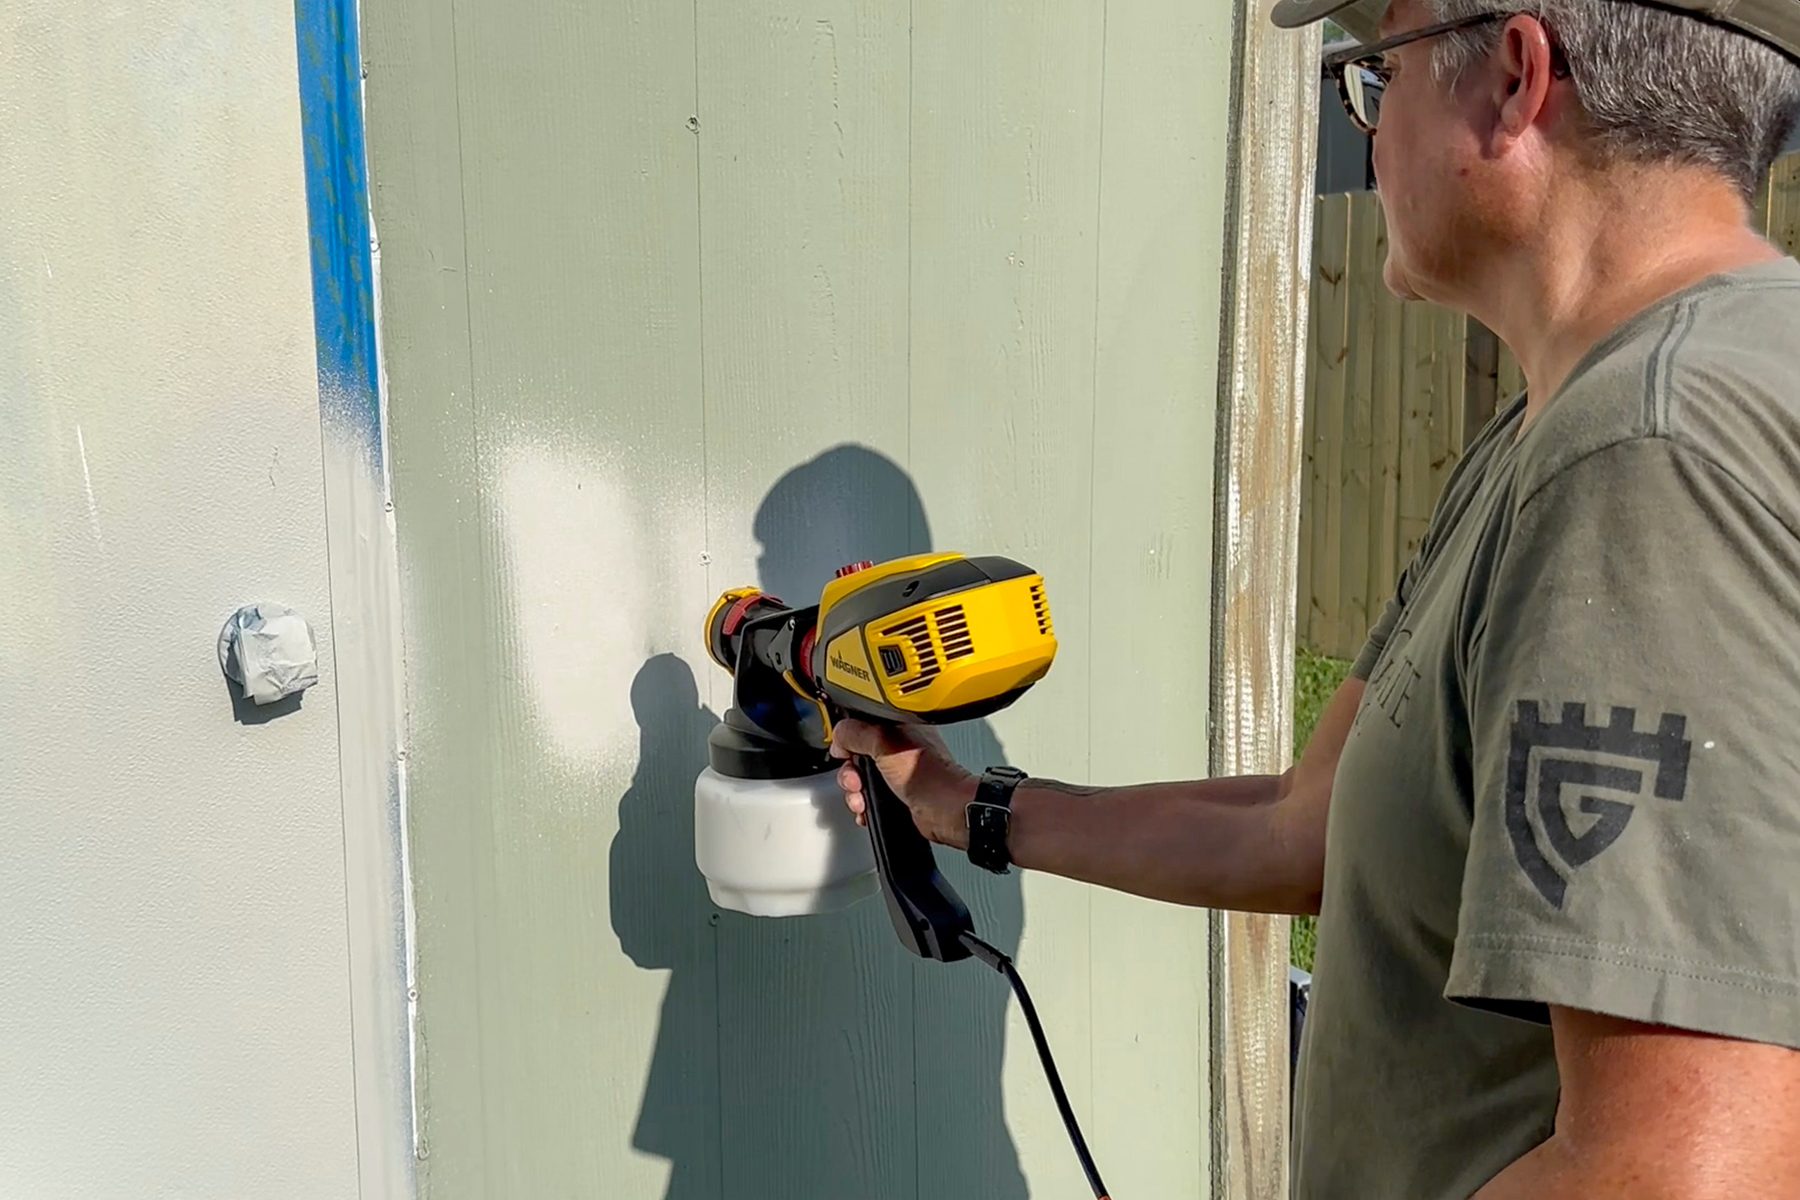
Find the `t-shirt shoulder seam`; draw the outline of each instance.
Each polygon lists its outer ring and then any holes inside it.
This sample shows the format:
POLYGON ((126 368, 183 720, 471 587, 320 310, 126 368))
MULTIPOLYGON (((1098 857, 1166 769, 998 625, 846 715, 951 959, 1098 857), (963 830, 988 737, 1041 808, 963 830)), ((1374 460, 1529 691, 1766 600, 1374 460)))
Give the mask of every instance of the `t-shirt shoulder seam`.
POLYGON ((1691 299, 1696 300, 1712 299, 1721 294, 1734 294, 1780 290, 1800 290, 1800 280, 1769 280, 1724 284, 1695 294, 1691 299))
POLYGON ((1561 477, 1593 458, 1626 444, 1653 441, 1662 441, 1675 445, 1671 438, 1652 432, 1631 432, 1622 434, 1600 445, 1593 447, 1558 465, 1531 486, 1530 490, 1521 497, 1516 507, 1521 513, 1532 504, 1534 500, 1561 477))
POLYGON ((1769 504, 1764 497, 1748 485, 1732 470, 1712 455, 1694 445, 1691 440, 1672 434, 1668 440, 1680 452, 1689 456, 1724 479, 1761 509, 1767 516, 1792 537, 1800 541, 1800 532, 1769 504))
POLYGON ((1759 971, 1722 967, 1689 959, 1591 939, 1519 934, 1474 933, 1460 936, 1458 942, 1469 946, 1511 950, 1625 966, 1718 984, 1761 994, 1789 996, 1800 995, 1800 980, 1759 971))
POLYGON ((1800 291, 1800 280, 1766 280, 1707 289, 1684 299, 1675 306, 1646 368, 1646 391, 1644 415, 1651 433, 1674 435, 1675 408, 1680 399, 1677 380, 1682 365, 1682 352, 1708 303, 1725 296, 1778 291, 1800 291))
POLYGON ((1586 451, 1558 467, 1537 483, 1518 503, 1517 511, 1521 513, 1544 491, 1561 476, 1591 459, 1625 445, 1658 442, 1668 445, 1674 453, 1688 457, 1721 476, 1791 535, 1800 541, 1800 532, 1776 511, 1735 473, 1711 454, 1693 443, 1691 439, 1678 434, 1649 432, 1626 434, 1586 451))

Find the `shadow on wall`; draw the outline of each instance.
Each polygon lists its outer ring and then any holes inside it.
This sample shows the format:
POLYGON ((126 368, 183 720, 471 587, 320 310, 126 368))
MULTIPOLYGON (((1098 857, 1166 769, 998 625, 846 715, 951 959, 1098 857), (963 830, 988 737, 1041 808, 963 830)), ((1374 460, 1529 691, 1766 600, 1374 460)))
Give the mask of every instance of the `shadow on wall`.
POLYGON ((619 830, 610 851, 611 920, 621 948, 639 968, 669 972, 652 1065, 632 1142, 636 1149, 670 1161, 672 1170, 665 1200, 714 1200, 718 1196, 717 1103, 708 1093, 718 1082, 693 1073, 691 1048, 717 1037, 715 1014, 718 996, 711 963, 697 956, 710 947, 683 926, 715 921, 715 912, 693 858, 693 781, 706 764, 706 740, 717 718, 700 703, 695 679, 686 663, 674 655, 659 655, 643 665, 632 685, 632 705, 640 733, 640 757, 630 788, 621 800, 619 830))
MULTIPOLYGON (((809 1200, 884 1200, 938 1193, 1025 1200, 1027 1191, 1005 1119, 1001 1079, 1008 992, 1002 981, 973 963, 924 964, 901 949, 878 897, 842 913, 763 921, 713 908, 693 859, 693 781, 706 764, 705 739, 717 716, 701 704, 693 674, 681 659, 664 654, 643 665, 631 692, 642 744, 633 783, 621 802, 620 831, 611 849, 611 919, 623 949, 640 968, 669 971, 658 1036, 632 1144, 673 1167, 664 1200, 710 1200, 723 1195, 809 1200), (692 1069, 699 1039, 717 1039, 717 1078, 692 1069), (697 957, 693 926, 713 924, 712 962, 697 957)), ((791 470, 772 489, 756 513, 759 586, 796 604, 811 603, 838 565, 861 558, 878 561, 933 548, 920 497, 900 466, 868 448, 843 445, 791 470)), ((961 855, 939 851, 940 866, 969 904, 983 936, 1010 953, 1016 950, 1024 921, 1017 873, 996 877, 969 867, 961 855)), ((1002 748, 984 721, 944 731, 958 758, 973 769, 1005 761, 1002 748)))

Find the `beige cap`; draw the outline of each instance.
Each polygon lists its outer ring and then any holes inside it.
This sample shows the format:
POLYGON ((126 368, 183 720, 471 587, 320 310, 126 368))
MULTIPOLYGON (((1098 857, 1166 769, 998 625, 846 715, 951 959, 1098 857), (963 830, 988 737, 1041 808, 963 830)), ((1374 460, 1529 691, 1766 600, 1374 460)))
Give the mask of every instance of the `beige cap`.
MULTIPOLYGON (((1769 44, 1793 58, 1800 58, 1800 0, 1658 0, 1659 7, 1689 11, 1732 27, 1769 44)), ((1376 40, 1378 23, 1387 6, 1387 0, 1279 0, 1272 12, 1273 23, 1282 28, 1298 28, 1330 17, 1358 41, 1366 43, 1376 40)))
POLYGON ((1380 20, 1388 5, 1388 0, 1278 0, 1271 13, 1272 22, 1280 28, 1299 28, 1330 17, 1358 42, 1367 43, 1377 40, 1376 31, 1380 20))

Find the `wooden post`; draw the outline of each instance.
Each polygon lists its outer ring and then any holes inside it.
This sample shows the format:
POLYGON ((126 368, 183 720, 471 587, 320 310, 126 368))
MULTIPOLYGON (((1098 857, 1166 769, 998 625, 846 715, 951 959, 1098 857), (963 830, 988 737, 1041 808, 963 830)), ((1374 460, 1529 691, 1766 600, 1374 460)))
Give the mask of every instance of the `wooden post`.
MULTIPOLYGON (((1229 265, 1222 354, 1216 531, 1212 767, 1215 775, 1281 771, 1291 754, 1291 693, 1300 466, 1312 231, 1318 76, 1317 30, 1282 32, 1270 24, 1260 3, 1238 0, 1226 261, 1229 265)), ((1215 976, 1211 1020, 1213 1121, 1212 1193, 1216 1200, 1276 1200, 1287 1195, 1288 1051, 1287 991, 1288 921, 1271 915, 1214 914, 1211 932, 1215 976)))

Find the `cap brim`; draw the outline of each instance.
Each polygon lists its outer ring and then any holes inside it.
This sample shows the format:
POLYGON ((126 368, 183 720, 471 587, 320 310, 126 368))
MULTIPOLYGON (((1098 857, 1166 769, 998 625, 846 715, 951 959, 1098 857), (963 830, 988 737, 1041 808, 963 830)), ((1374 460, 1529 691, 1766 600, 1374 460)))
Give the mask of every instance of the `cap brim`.
POLYGON ((1359 42, 1371 42, 1377 39, 1377 30, 1388 0, 1280 0, 1271 11, 1271 20, 1278 28, 1295 29, 1314 24, 1329 17, 1359 42))
MULTIPOLYGON (((1793 0, 1655 0, 1662 7, 1688 11, 1726 25, 1767 44, 1800 64, 1800 5, 1793 0)), ((1379 39, 1379 25, 1390 0, 1278 0, 1271 12, 1271 22, 1279 28, 1296 29, 1331 18, 1355 41, 1367 44, 1379 39)))

